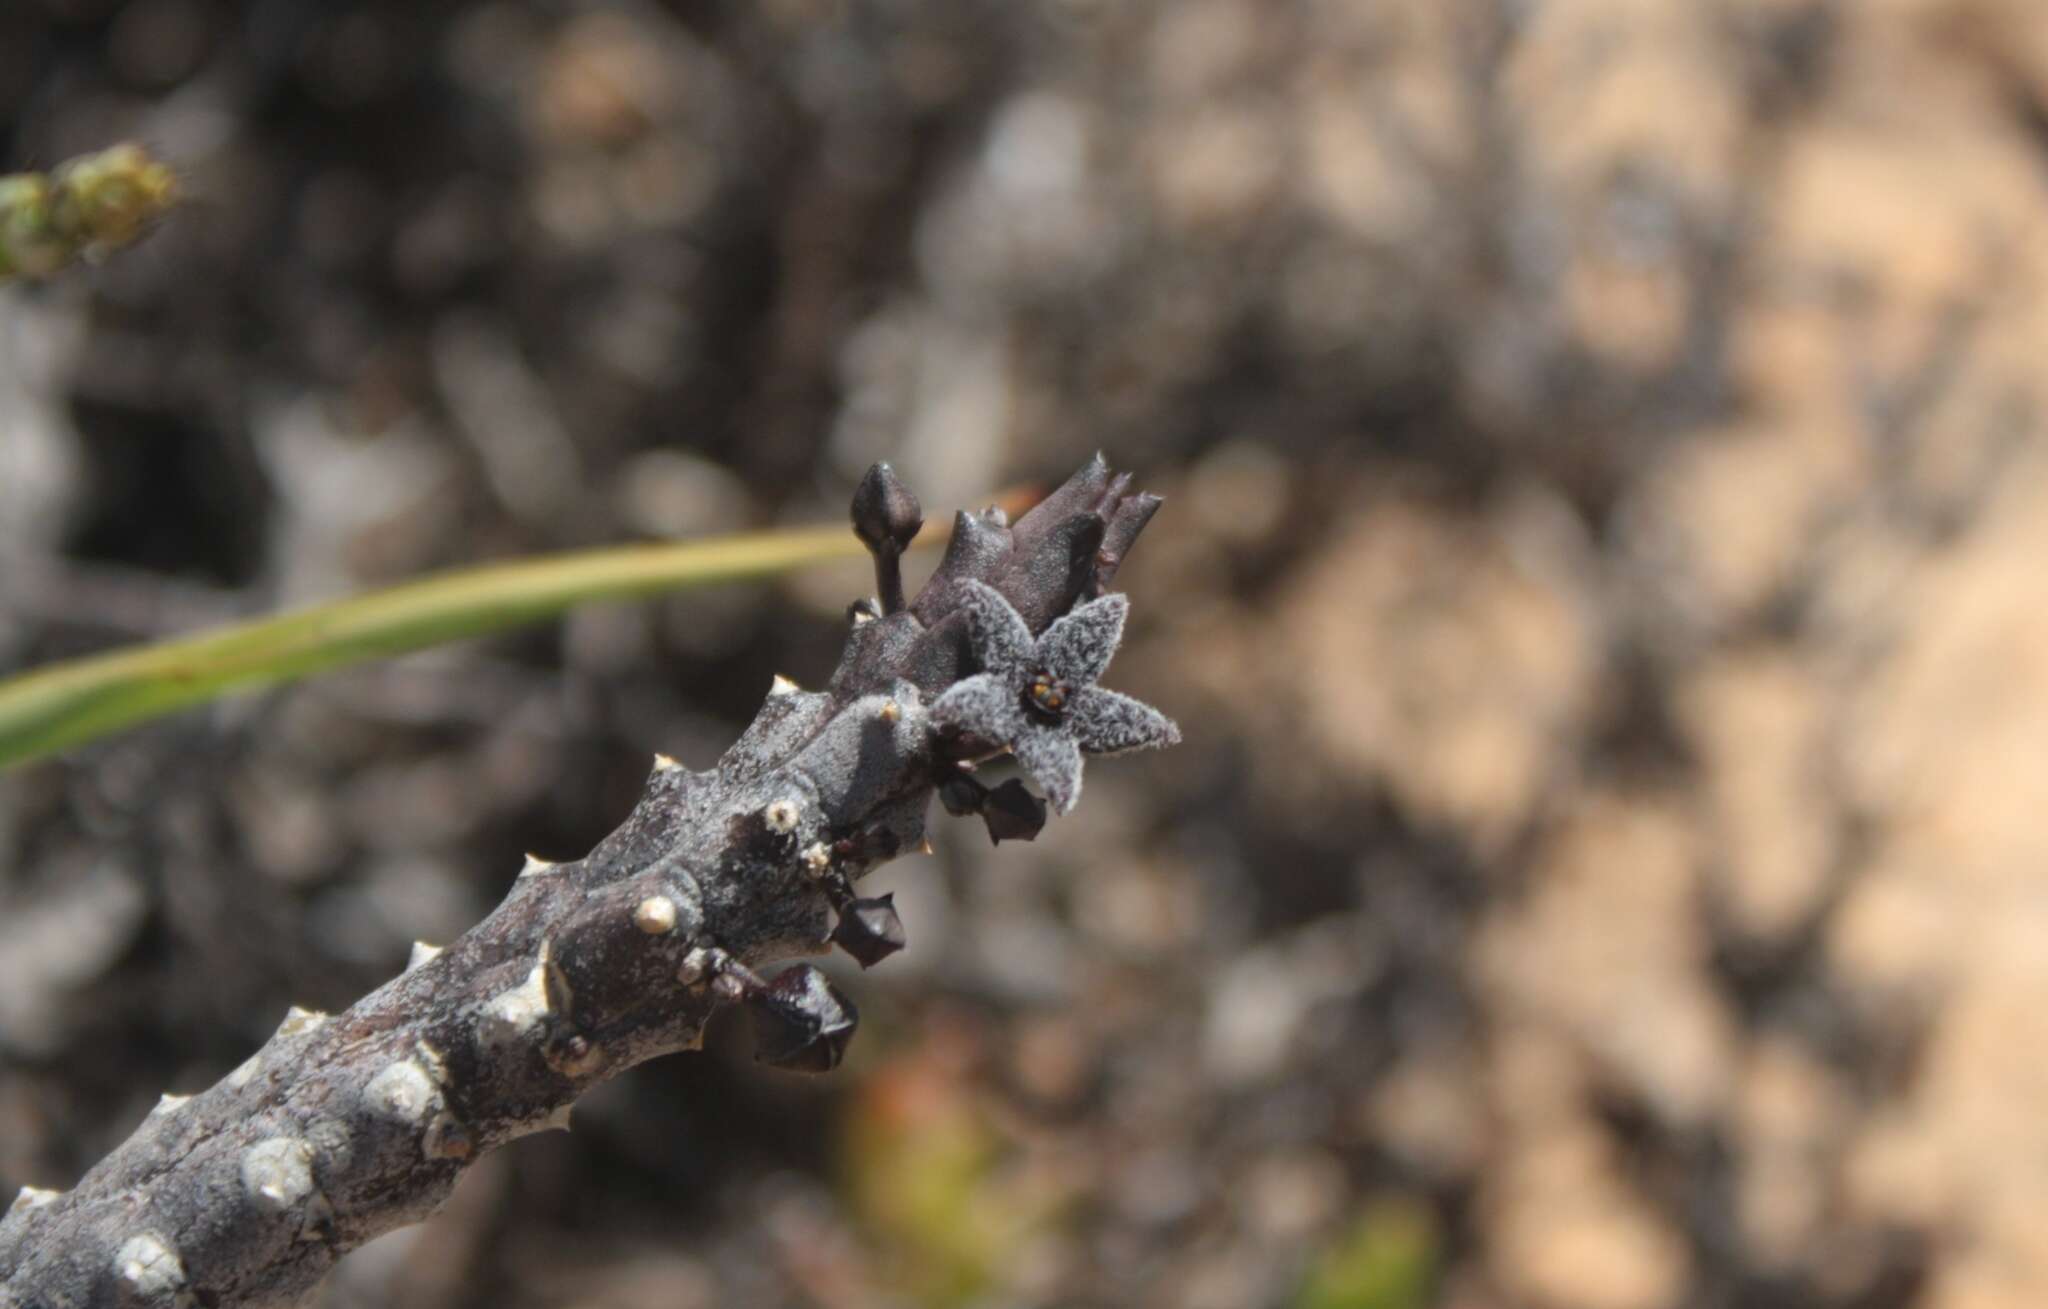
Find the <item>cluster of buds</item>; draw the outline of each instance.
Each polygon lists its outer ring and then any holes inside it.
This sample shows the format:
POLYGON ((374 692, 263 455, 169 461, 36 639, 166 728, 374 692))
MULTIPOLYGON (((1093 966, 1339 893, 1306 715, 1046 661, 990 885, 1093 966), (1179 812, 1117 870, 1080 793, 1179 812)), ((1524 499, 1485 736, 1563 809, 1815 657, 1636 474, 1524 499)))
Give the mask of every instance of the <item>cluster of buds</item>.
POLYGON ((19 174, 0 177, 0 279, 49 276, 80 258, 95 258, 134 241, 172 206, 177 191, 171 170, 138 145, 124 144, 65 162, 48 174, 19 174))
MULTIPOLYGON (((890 814, 798 846, 796 810, 770 807, 765 820, 822 890, 836 919, 829 939, 866 969, 904 947, 907 931, 890 897, 862 898, 853 886, 860 872, 923 839, 923 812, 934 790, 948 814, 980 817, 993 843, 1036 838, 1052 812, 1070 812, 1081 791, 1083 757, 1173 744, 1180 738, 1173 723, 1148 705, 1097 685, 1121 639, 1128 607, 1124 596, 1106 591, 1122 555, 1159 505, 1155 497, 1128 493, 1128 477, 1112 477, 1099 457, 1013 527, 998 509, 958 515, 949 551, 915 599, 906 598, 900 560, 924 522, 920 502, 886 463, 870 467, 852 498, 852 527, 873 556, 877 594, 850 607, 853 635, 826 702, 842 707, 865 693, 886 695, 873 715, 881 732, 866 743, 871 763, 889 753, 878 743, 914 729, 893 762, 922 772, 884 807, 890 814), (1045 793, 1036 794, 1017 776, 990 787, 977 777, 978 765, 1008 755, 1045 793)), ((757 1020, 759 1058, 786 1066, 820 1070, 836 1065, 856 1022, 854 1005, 807 965, 769 982, 731 971, 729 984, 757 1020)))
POLYGON ((993 844, 999 844, 1004 840, 1034 840, 1048 820, 1046 802, 1028 790, 1021 780, 1012 778, 994 788, 987 787, 975 777, 970 767, 963 764, 956 767, 939 786, 939 798, 947 812, 957 817, 981 816, 993 844))

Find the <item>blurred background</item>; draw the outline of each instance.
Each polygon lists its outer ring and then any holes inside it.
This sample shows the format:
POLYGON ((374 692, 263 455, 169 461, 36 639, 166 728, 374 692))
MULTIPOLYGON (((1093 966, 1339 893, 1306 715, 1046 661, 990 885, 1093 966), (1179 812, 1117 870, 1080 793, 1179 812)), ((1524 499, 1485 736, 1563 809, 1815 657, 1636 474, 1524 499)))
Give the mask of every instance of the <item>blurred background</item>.
MULTIPOLYGON (((976 823, 940 823, 938 855, 888 867, 913 948, 868 976, 833 961, 866 1018, 848 1067, 816 1081, 753 1067, 743 1023, 593 1095, 570 1133, 528 1139, 477 1166, 443 1215, 353 1256, 323 1294, 329 1306, 1150 1306, 1305 1309, 2036 1309, 2048 1301, 2048 834, 2048 441, 2048 29, 2034 0, 720 0, 606 4, 543 0, 14 0, 0 8, 0 164, 21 169, 134 137, 176 164, 190 199, 148 242, 99 268, 0 295, 0 668, 12 669, 487 559, 753 525, 837 520, 864 465, 890 458, 937 513, 1062 476, 1098 446, 1168 501, 1120 579, 1136 599, 1133 637, 1108 679, 1178 716, 1184 748, 1090 767, 1086 802, 1033 845, 990 850, 976 823)), ((168 1091, 199 1089, 241 1061, 293 1003, 337 1010, 493 905, 528 852, 574 858, 626 815, 656 749, 706 766, 752 714, 774 673, 822 682, 864 570, 626 605, 185 715, 0 779, 0 1186, 66 1186, 168 1091)))

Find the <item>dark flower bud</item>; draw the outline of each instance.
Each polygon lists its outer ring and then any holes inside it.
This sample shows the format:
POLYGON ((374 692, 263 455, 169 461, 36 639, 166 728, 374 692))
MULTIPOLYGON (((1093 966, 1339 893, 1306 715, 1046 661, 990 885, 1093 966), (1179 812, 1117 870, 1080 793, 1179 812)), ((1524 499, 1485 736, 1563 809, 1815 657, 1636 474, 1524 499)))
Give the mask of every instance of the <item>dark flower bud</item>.
POLYGON ((878 898, 856 899, 842 906, 831 939, 864 968, 872 967, 907 945, 907 935, 902 920, 893 906, 893 896, 885 895, 878 898))
POLYGON ((1018 779, 1012 778, 988 793, 983 811, 983 817, 994 845, 1006 839, 1030 841, 1038 835, 1047 821, 1046 802, 1034 795, 1018 779))
POLYGON ((918 499, 897 476, 887 462, 873 464, 859 483, 852 500, 851 517, 856 536, 872 551, 892 550, 898 553, 907 548, 922 526, 922 510, 918 499))
POLYGON ((982 812, 990 790, 970 774, 962 770, 956 770, 937 787, 942 806, 954 817, 962 817, 982 812))
POLYGON ((814 965, 801 964, 784 971, 771 981, 750 991, 745 1001, 755 1029, 757 1061, 796 1071, 825 1072, 839 1065, 858 1024, 857 1010, 814 965))

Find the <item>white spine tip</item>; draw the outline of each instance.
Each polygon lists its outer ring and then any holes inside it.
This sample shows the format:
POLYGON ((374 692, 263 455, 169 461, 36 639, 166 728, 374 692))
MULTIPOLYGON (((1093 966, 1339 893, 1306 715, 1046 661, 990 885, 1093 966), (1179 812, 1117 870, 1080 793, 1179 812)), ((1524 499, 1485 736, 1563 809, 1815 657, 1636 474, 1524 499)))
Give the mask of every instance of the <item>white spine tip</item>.
POLYGON ((55 1190, 24 1185, 19 1190, 8 1210, 8 1214, 39 1208, 56 1200, 61 1193, 55 1190))
POLYGON ((914 852, 921 855, 931 855, 935 853, 935 849, 928 836, 920 839, 919 844, 914 852))
POLYGON ((414 941, 412 945, 405 971, 410 972, 432 961, 442 953, 444 947, 433 945, 423 941, 414 941))
POLYGON ((257 1054, 250 1057, 229 1074, 226 1080, 229 1087, 238 1089, 247 1085, 261 1068, 261 1055, 257 1054))
POLYGON ((521 877, 529 877, 547 874, 557 867, 555 863, 530 853, 525 856, 525 862, 519 875, 521 877))
POLYGON ((311 1147, 303 1140, 286 1137, 273 1137, 260 1142, 244 1153, 241 1166, 241 1178, 246 1194, 259 1206, 275 1212, 284 1212, 297 1204, 313 1191, 311 1147))
POLYGON ((794 830, 799 820, 799 811, 795 804, 787 800, 777 800, 766 806, 763 812, 764 824, 770 832, 779 835, 786 835, 794 830))
POLYGON ((385 1119, 414 1126, 423 1124, 440 1099, 433 1080, 419 1061, 408 1058, 388 1065, 367 1083, 364 1094, 365 1101, 372 1112, 385 1119))
POLYGON ((166 1093, 162 1093, 151 1114, 166 1114, 174 1111, 181 1107, 190 1100, 191 1096, 166 1093))
POLYGON ((181 1260, 156 1233, 143 1233, 126 1240, 117 1251, 114 1262, 117 1277, 128 1286, 135 1296, 146 1301, 172 1297, 185 1286, 186 1276, 181 1260))
POLYGON ((633 922, 637 929, 650 936, 664 935, 674 930, 677 920, 677 908, 674 901, 667 896, 657 895, 646 898, 637 905, 633 914, 633 922))
POLYGON ((894 723, 900 720, 902 713, 901 708, 894 699, 884 700, 878 711, 878 718, 885 723, 894 723))
MULTIPOLYGON (((852 626, 858 628, 876 620, 876 614, 869 604, 863 604, 852 610, 852 626)), ((878 603, 874 608, 879 608, 878 603)))
POLYGON ((657 753, 654 758, 654 766, 657 773, 665 773, 677 771, 681 768, 680 763, 672 757, 665 754, 657 753))
POLYGON ((287 1037, 315 1030, 327 1022, 329 1015, 324 1012, 312 1010, 297 1006, 291 1006, 276 1032, 278 1037, 287 1037))
POLYGON ((571 1117, 571 1105, 564 1104, 548 1116, 544 1125, 546 1129, 568 1132, 572 1130, 571 1117))
POLYGON ((805 868, 814 876, 822 875, 829 869, 831 862, 830 850, 824 843, 818 842, 805 849, 801 857, 805 868))
POLYGON ((495 996, 485 1007, 478 1026, 478 1036, 485 1045, 499 1045, 531 1035, 539 1030, 553 1009, 550 992, 551 944, 543 940, 536 963, 521 985, 495 996))
POLYGON ((678 980, 685 985, 694 985, 702 981, 712 968, 712 956, 705 947, 698 947, 690 950, 684 957, 678 971, 678 980))
POLYGON ((769 693, 770 697, 779 697, 791 695, 796 693, 801 689, 796 682, 785 676, 778 674, 773 677, 769 693))

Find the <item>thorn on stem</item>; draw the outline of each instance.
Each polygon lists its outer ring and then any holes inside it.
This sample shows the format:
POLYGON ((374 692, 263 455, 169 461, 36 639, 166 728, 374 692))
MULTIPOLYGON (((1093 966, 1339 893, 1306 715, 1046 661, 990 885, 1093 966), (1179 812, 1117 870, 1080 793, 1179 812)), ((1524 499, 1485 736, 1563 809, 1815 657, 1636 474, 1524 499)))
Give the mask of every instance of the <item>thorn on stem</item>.
POLYGON ((674 930, 677 922, 677 908, 673 900, 666 896, 657 895, 648 897, 640 902, 634 910, 633 919, 636 928, 643 933, 652 936, 664 935, 674 930))

